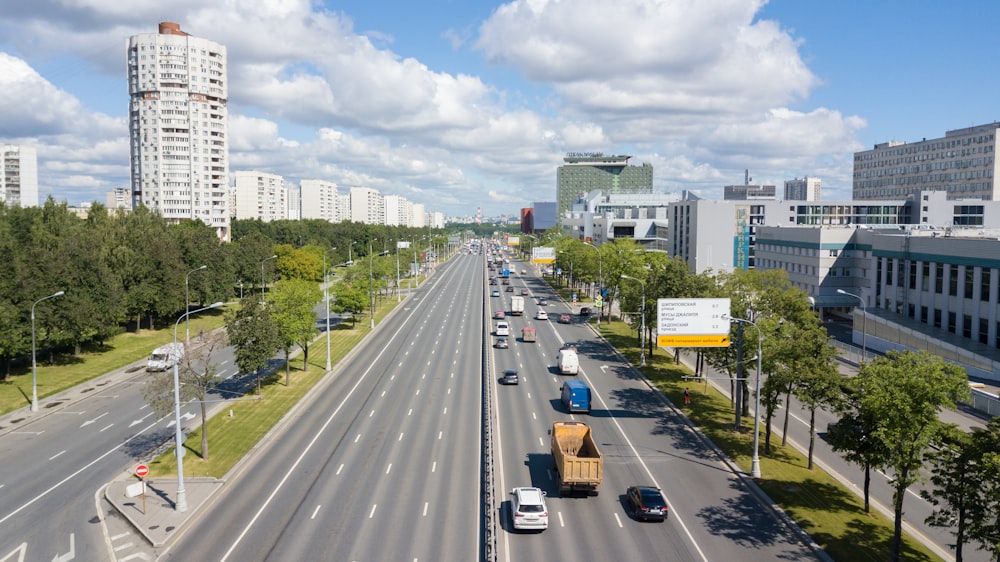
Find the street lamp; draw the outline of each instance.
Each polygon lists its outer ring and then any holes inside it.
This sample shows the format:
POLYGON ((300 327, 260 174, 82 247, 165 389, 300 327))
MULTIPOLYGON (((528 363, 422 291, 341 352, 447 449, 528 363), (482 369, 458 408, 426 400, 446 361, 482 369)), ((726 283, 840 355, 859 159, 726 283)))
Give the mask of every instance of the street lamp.
MULTIPOLYGON (((754 322, 750 320, 723 315, 722 319, 726 319, 743 324, 748 324, 757 329, 758 337, 756 378, 755 385, 755 396, 753 452, 751 466, 751 477, 760 479, 761 475, 759 453, 760 393, 760 388, 762 373, 761 367, 762 355, 762 333, 758 325, 754 322)), ((737 403, 737 412, 741 406, 737 403)))
POLYGON ((266 284, 264 276, 264 265, 266 261, 277 258, 277 255, 273 255, 269 257, 262 260, 261 265, 262 291, 261 304, 263 305, 265 302, 265 298, 264 291, 266 284))
POLYGON ((369 289, 370 311, 370 329, 374 329, 375 325, 374 320, 374 299, 373 272, 373 251, 372 242, 377 241, 373 239, 369 243, 369 289))
MULTIPOLYGON (((175 429, 175 443, 178 477, 177 499, 175 505, 175 512, 187 512, 186 494, 183 479, 183 458, 184 454, 180 412, 179 371, 179 360, 174 362, 173 371, 174 399, 175 429)), ((189 315, 210 309, 222 306, 224 302, 216 302, 209 306, 192 311, 186 311, 182 318, 179 318, 175 324, 174 337, 174 346, 177 346, 177 329, 181 320, 186 319, 189 315)))
POLYGON ((401 303, 400 269, 399 260, 399 243, 397 240, 396 247, 396 263, 397 283, 396 287, 397 297, 397 303, 401 303))
POLYGON ((35 319, 35 307, 38 303, 48 299, 64 295, 64 291, 61 290, 55 293, 37 300, 33 304, 31 308, 32 338, 32 397, 30 411, 34 412, 38 412, 37 385, 36 352, 35 319))
POLYGON ((642 287, 641 314, 641 333, 640 337, 641 355, 640 367, 646 367, 645 348, 645 334, 646 330, 645 323, 645 283, 640 279, 623 274, 620 278, 633 280, 640 283, 642 287))
POLYGON ((837 289, 837 293, 848 295, 858 299, 861 305, 863 319, 862 336, 862 355, 861 362, 865 361, 867 356, 866 349, 866 338, 867 332, 866 323, 867 321, 866 304, 863 298, 856 294, 851 293, 841 289, 837 289))
POLYGON ((240 289, 240 301, 242 301, 243 297, 243 283, 241 279, 237 283, 240 289))
POLYGON ((583 242, 584 246, 589 246, 597 251, 599 259, 599 280, 598 295, 600 295, 602 305, 598 310, 597 329, 600 330, 601 320, 603 313, 603 265, 602 267, 603 257, 601 251, 598 247, 588 242, 583 242))
POLYGON ((323 272, 324 290, 324 298, 326 313, 326 342, 327 346, 326 353, 326 370, 327 372, 331 370, 331 352, 330 329, 330 315, 329 306, 328 281, 327 258, 325 250, 324 252, 323 272))
MULTIPOLYGON (((186 274, 185 281, 185 313, 189 308, 189 276, 193 273, 207 268, 207 265, 203 265, 190 271, 186 274)), ((186 322, 186 345, 190 345, 189 318, 186 322)))

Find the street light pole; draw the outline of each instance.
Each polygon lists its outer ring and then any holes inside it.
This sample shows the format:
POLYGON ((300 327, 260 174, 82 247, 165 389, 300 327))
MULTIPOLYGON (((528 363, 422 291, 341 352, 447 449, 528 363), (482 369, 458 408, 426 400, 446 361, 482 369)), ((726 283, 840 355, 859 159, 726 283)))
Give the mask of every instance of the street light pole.
MULTIPOLYGON (((757 331, 758 336, 755 390, 754 428, 753 449, 751 468, 751 477, 756 478, 760 478, 761 474, 759 454, 759 435, 760 413, 760 387, 762 375, 762 333, 758 325, 753 321, 746 319, 731 317, 725 314, 722 318, 734 321, 740 324, 748 324, 754 327, 757 331)), ((737 403, 737 412, 741 408, 737 403)))
POLYGON ((621 277, 626 279, 630 279, 639 282, 642 288, 641 309, 641 332, 640 336, 641 356, 640 367, 646 367, 645 346, 645 335, 646 331, 645 320, 645 282, 640 279, 623 274, 621 277))
POLYGON ((374 329, 375 325, 374 320, 374 301, 373 268, 373 250, 372 241, 369 242, 369 289, 370 311, 370 329, 374 329))
MULTIPOLYGON (((185 281, 185 313, 189 310, 190 306, 189 301, 189 276, 193 273, 207 268, 207 265, 203 265, 190 271, 186 274, 185 281)), ((186 345, 190 345, 190 340, 189 319, 186 322, 186 345)))
POLYGON ((324 257, 323 268, 324 272, 323 276, 324 286, 324 298, 326 313, 326 367, 326 371, 331 371, 331 347, 329 297, 328 290, 329 284, 328 280, 327 259, 326 252, 324 252, 324 257))
POLYGON ((396 263, 397 283, 396 287, 397 297, 397 303, 401 303, 400 269, 399 258, 399 244, 397 241, 396 255, 396 263))
MULTIPOLYGON (((178 477, 177 499, 175 505, 175 512, 187 512, 186 493, 183 478, 183 458, 184 454, 183 443, 183 434, 180 413, 179 370, 179 360, 174 362, 173 369, 174 401, 175 427, 175 443, 178 477)), ((187 318, 191 314, 222 306, 223 302, 216 302, 209 306, 192 311, 186 311, 182 318, 179 318, 175 324, 174 337, 174 347, 177 343, 177 331, 180 321, 187 318)))
POLYGON ((262 283, 261 292, 262 290, 261 302, 262 306, 265 302, 265 298, 264 291, 266 285, 264 275, 264 265, 266 261, 277 258, 277 255, 273 255, 269 257, 262 260, 261 265, 261 273, 262 283))
POLYGON ((861 362, 865 361, 867 357, 866 348, 866 343, 867 329, 866 325, 867 319, 866 304, 863 298, 856 294, 851 293, 841 289, 837 289, 837 293, 848 295, 858 299, 861 305, 863 319, 862 334, 862 355, 861 362))
POLYGON ((601 251, 598 247, 588 242, 584 242, 584 246, 589 246, 597 251, 599 259, 599 279, 598 296, 600 294, 602 306, 598 311, 597 328, 600 331, 601 322, 601 318, 603 315, 603 267, 602 265, 603 259, 601 251))
POLYGON ((30 412, 37 412, 39 408, 38 406, 37 391, 36 347, 35 322, 35 306, 42 301, 52 298, 64 295, 64 291, 61 290, 55 293, 37 300, 33 304, 31 308, 32 340, 32 398, 30 408, 30 412))

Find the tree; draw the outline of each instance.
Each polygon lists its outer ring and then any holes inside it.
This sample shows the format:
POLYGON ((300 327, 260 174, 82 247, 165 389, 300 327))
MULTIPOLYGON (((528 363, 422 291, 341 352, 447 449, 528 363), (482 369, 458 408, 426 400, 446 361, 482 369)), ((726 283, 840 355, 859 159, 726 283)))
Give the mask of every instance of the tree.
POLYGON ((927 454, 932 466, 930 480, 934 487, 929 490, 921 490, 921 497, 936 507, 924 521, 929 525, 947 528, 955 537, 955 561, 963 561, 963 547, 966 542, 971 522, 983 519, 984 481, 996 480, 982 473, 982 451, 977 447, 979 443, 969 434, 953 426, 945 429, 942 434, 942 447, 927 454))
MULTIPOLYGON (((213 355, 226 346, 226 335, 221 330, 207 334, 197 345, 189 346, 185 349, 185 354, 177 366, 180 386, 179 393, 181 402, 196 400, 200 403, 201 425, 201 457, 206 460, 209 458, 207 417, 207 394, 219 381, 217 364, 213 363, 213 355)), ((158 417, 169 415, 173 408, 175 395, 173 389, 173 370, 169 369, 160 373, 152 374, 146 385, 144 396, 147 403, 151 406, 158 417)))
POLYGON ((972 433, 973 458, 977 461, 974 478, 981 494, 972 504, 973 510, 967 517, 969 540, 976 543, 984 550, 990 553, 994 561, 1000 559, 1000 495, 1000 443, 1000 418, 992 418, 984 430, 977 430, 972 433))
POLYGON ((878 420, 872 417, 872 413, 863 409, 860 398, 864 393, 864 380, 857 378, 846 380, 842 392, 842 399, 837 409, 841 414, 839 421, 829 426, 826 437, 834 451, 843 453, 845 459, 861 466, 864 472, 863 494, 865 514, 870 512, 870 495, 871 471, 885 466, 888 454, 883 443, 871 437, 875 430, 878 420))
POLYGON ((866 363, 857 376, 864 391, 858 398, 861 411, 866 412, 875 422, 871 438, 877 440, 886 451, 886 466, 892 469, 891 483, 894 489, 894 534, 892 544, 892 560, 899 561, 901 552, 903 503, 906 489, 918 479, 929 447, 941 436, 943 425, 938 416, 939 408, 953 407, 957 401, 969 397, 967 376, 961 366, 945 362, 942 358, 923 352, 901 352, 890 351, 887 355, 866 363))
POLYGON ((268 307, 262 305, 253 293, 244 297, 240 308, 226 315, 226 332, 230 343, 235 349, 235 361, 241 372, 256 374, 259 396, 261 371, 266 367, 269 360, 280 350, 281 344, 276 324, 272 318, 268 307))
POLYGON ((314 282, 301 279, 283 279, 275 284, 267 299, 272 318, 276 326, 281 346, 285 353, 286 385, 290 383, 290 363, 289 358, 292 348, 297 344, 304 350, 304 364, 308 365, 308 343, 319 333, 316 324, 317 320, 314 309, 322 300, 322 292, 314 282))
POLYGON ((331 310, 338 313, 350 313, 353 327, 358 315, 364 312, 368 305, 368 297, 363 287, 349 282, 343 282, 333 285, 333 292, 335 298, 331 304, 331 310))

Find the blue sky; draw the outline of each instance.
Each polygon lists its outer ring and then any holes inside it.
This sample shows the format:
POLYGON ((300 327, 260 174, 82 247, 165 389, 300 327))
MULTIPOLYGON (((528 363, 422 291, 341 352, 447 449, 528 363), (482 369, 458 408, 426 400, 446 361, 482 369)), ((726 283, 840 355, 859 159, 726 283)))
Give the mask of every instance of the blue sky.
POLYGON ((155 32, 158 21, 177 21, 186 32, 225 44, 229 54, 230 170, 256 169, 281 174, 290 183, 312 178, 372 187, 453 215, 514 213, 535 201, 555 200, 555 171, 566 152, 592 151, 634 155, 633 163, 652 162, 656 191, 720 197, 724 185, 742 183, 745 167, 756 182, 777 184, 806 175, 822 178, 824 199, 850 198, 852 153, 889 140, 912 141, 943 136, 946 131, 1000 119, 996 110, 999 4, 995 2, 760 0, 524 0, 505 2, 428 0, 424 2, 271 0, 264 1, 136 0, 0 0, 0 143, 26 143, 38 147, 41 194, 74 204, 103 199, 107 190, 128 185, 127 92, 125 85, 125 48, 129 35, 155 32))

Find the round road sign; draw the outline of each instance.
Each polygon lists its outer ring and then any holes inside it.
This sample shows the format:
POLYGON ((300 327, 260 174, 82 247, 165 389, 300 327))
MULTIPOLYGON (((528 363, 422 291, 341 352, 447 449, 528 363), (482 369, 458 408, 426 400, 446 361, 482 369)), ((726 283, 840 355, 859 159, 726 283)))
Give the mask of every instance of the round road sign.
POLYGON ((149 472, 148 466, 144 465, 138 465, 135 469, 136 476, 141 477, 145 477, 149 472))

